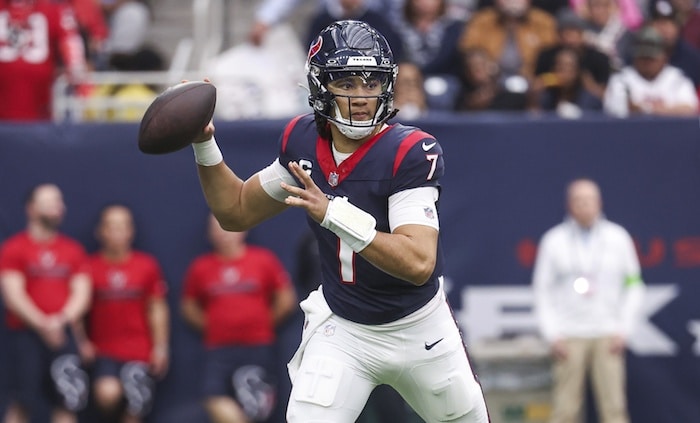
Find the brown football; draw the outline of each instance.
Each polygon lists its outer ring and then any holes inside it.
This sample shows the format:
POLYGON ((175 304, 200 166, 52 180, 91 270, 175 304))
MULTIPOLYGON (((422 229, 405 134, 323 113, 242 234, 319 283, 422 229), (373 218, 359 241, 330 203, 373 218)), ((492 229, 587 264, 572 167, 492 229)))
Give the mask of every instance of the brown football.
POLYGON ((178 84, 168 88, 156 97, 144 114, 140 123, 138 145, 141 152, 148 154, 164 154, 179 150, 191 144, 194 139, 211 120, 215 109, 216 101, 216 87, 210 83, 199 81, 191 81, 178 84))

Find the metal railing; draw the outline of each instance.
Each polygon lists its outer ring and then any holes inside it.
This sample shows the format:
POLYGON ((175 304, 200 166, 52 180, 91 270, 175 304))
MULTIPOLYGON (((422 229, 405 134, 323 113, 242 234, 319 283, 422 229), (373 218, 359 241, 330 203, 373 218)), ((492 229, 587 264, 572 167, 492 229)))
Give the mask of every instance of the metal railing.
POLYGON ((184 72, 164 71, 160 72, 94 72, 86 74, 78 84, 70 83, 65 76, 58 77, 53 86, 53 120, 57 122, 69 121, 73 122, 96 121, 135 121, 139 120, 156 95, 168 87, 179 83, 183 80, 201 80, 204 76, 199 72, 192 71, 184 72))
POLYGON ((93 121, 134 121, 139 119, 158 93, 170 86, 185 80, 200 80, 206 76, 200 69, 204 69, 206 63, 219 54, 223 45, 224 27, 224 0, 194 0, 192 4, 192 36, 180 39, 171 58, 169 70, 165 71, 147 72, 90 72, 76 82, 71 82, 64 76, 60 76, 55 80, 52 90, 53 99, 52 110, 53 120, 57 122, 70 121, 74 122, 93 121))

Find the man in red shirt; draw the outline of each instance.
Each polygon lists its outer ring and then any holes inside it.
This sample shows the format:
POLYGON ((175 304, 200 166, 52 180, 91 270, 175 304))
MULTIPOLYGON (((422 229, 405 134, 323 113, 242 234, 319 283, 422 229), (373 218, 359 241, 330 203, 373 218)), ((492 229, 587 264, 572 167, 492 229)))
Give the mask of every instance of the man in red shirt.
POLYGON ((90 300, 90 282, 85 251, 79 243, 57 232, 65 213, 65 207, 60 189, 54 184, 42 184, 31 190, 26 203, 26 211, 28 222, 26 230, 7 239, 0 250, 0 284, 7 311, 6 323, 10 331, 10 359, 11 379, 14 398, 6 419, 14 422, 49 421, 42 413, 53 407, 51 420, 55 423, 76 422, 75 412, 83 407, 87 400, 87 376, 79 367, 79 359, 69 328, 71 324, 80 320, 88 308, 90 300))
POLYGON ((155 379, 163 377, 168 369, 169 310, 165 296, 166 288, 160 266, 154 257, 150 254, 132 249, 135 231, 131 210, 123 205, 110 205, 103 209, 96 232, 101 249, 90 258, 93 286, 93 301, 88 317, 89 339, 88 354, 94 352, 95 358, 93 369, 93 390, 96 404, 105 417, 117 417, 121 423, 139 423, 150 410, 154 395, 155 379))
POLYGON ((86 68, 85 48, 79 33, 77 23, 71 8, 64 4, 42 0, 0 0, 0 96, 3 100, 0 104, 0 120, 46 120, 51 118, 52 96, 52 86, 60 68, 64 69, 70 80, 77 81, 86 68))
POLYGON ((265 421, 273 410, 276 390, 272 380, 276 360, 274 356, 275 327, 293 312, 297 302, 296 295, 288 274, 279 260, 271 251, 245 244, 246 232, 225 232, 211 215, 209 225, 209 237, 214 251, 196 258, 187 271, 181 305, 185 320, 195 328, 203 332, 206 355, 203 384, 206 410, 214 422, 234 422, 265 421))

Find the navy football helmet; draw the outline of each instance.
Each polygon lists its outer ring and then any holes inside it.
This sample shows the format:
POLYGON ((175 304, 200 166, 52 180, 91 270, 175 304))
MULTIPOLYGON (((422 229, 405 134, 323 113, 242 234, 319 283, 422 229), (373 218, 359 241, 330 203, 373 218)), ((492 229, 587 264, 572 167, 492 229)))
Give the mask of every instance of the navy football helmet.
POLYGON ((343 134, 351 138, 358 139, 369 135, 376 126, 383 123, 395 114, 393 105, 394 85, 398 69, 389 45, 384 36, 365 22, 350 20, 336 22, 325 28, 310 46, 307 58, 306 67, 310 93, 308 98, 309 104, 317 115, 321 116, 336 125, 343 134), (371 79, 381 83, 381 92, 377 97, 377 109, 373 118, 366 121, 353 121, 351 117, 346 119, 341 116, 335 101, 336 95, 327 90, 327 84, 331 81, 350 76, 361 76, 364 80, 371 79))

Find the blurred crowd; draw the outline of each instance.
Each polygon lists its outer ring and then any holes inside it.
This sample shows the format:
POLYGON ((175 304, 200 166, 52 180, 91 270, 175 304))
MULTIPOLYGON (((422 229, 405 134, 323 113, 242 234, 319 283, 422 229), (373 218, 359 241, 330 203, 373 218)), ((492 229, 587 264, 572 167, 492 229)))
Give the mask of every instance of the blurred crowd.
MULTIPOLYGON (((366 21, 386 36, 400 65, 395 98, 399 119, 408 120, 439 112, 519 111, 551 112, 565 118, 577 118, 588 112, 601 112, 620 117, 638 114, 677 116, 697 116, 700 87, 700 9, 697 0, 480 0, 472 2, 449 0, 316 0, 317 5, 298 37, 299 46, 308 46, 319 29, 338 19, 354 19, 366 21)), ((148 32, 153 20, 152 7, 147 0, 0 0, 0 94, 16 100, 0 106, 0 120, 39 120, 51 118, 51 86, 58 73, 79 82, 84 72, 114 70, 122 72, 165 70, 170 58, 149 44, 148 32)), ((254 55, 274 29, 289 19, 302 0, 259 0, 253 21, 249 23, 246 54, 254 55)), ((79 94, 150 98, 159 90, 142 83, 95 88, 77 83, 79 94)), ((285 109, 283 113, 306 112, 309 107, 300 100, 298 109, 285 109)), ((253 117, 267 117, 263 106, 253 117)), ((138 120, 138 113, 124 119, 138 120)), ((241 113, 230 116, 251 117, 241 113)))

